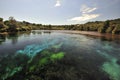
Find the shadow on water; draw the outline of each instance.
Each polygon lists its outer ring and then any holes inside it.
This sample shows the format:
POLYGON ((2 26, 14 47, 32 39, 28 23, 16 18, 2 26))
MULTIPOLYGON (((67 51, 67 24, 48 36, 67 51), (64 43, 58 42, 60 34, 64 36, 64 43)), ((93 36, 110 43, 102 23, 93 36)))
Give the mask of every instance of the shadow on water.
POLYGON ((7 39, 11 40, 12 45, 13 44, 16 44, 18 40, 19 34, 20 33, 11 33, 7 35, 7 39))
POLYGON ((119 35, 115 36, 117 35, 110 35, 104 34, 107 36, 98 36, 90 35, 86 35, 87 37, 91 37, 95 39, 100 39, 101 41, 105 41, 114 42, 120 44, 120 36, 119 35))
POLYGON ((33 30, 31 33, 35 35, 38 34, 42 34, 40 35, 45 34, 51 34, 53 32, 49 30, 40 30, 42 31, 38 30, 33 30))
POLYGON ((4 42, 6 41, 6 35, 0 34, 0 45, 4 42))
POLYGON ((16 44, 18 41, 18 39, 20 36, 27 35, 29 36, 31 32, 15 32, 17 33, 12 33, 4 34, 0 34, 0 44, 3 44, 1 43, 6 41, 6 39, 11 40, 12 45, 13 44, 16 44))

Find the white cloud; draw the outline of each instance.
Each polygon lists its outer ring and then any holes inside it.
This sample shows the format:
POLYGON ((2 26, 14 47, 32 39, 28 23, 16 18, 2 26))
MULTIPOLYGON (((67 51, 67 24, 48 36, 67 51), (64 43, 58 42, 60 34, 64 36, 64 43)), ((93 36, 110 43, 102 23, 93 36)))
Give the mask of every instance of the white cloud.
POLYGON ((56 0, 55 8, 56 7, 62 6, 61 5, 60 0, 56 0))
POLYGON ((67 21, 78 21, 76 22, 84 21, 96 18, 100 16, 100 14, 89 14, 92 12, 96 10, 97 8, 96 7, 92 8, 85 6, 87 5, 82 5, 81 9, 80 10, 81 14, 82 12, 81 16, 75 17, 72 18, 67 21))
POLYGON ((84 21, 96 18, 100 16, 99 14, 82 14, 82 16, 76 17, 69 19, 69 21, 75 21, 79 22, 80 21, 84 21))
POLYGON ((85 5, 82 5, 81 9, 79 10, 83 13, 90 13, 96 10, 97 8, 96 7, 92 8, 89 7, 85 5))

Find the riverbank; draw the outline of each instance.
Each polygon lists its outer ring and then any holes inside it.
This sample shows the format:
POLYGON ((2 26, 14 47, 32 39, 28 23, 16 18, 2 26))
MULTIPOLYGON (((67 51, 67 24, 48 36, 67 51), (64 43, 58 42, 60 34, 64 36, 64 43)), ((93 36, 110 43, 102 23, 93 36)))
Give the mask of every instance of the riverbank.
POLYGON ((8 32, 0 32, 0 35, 4 35, 8 34, 8 32))
MULTIPOLYGON (((101 37, 105 38, 109 40, 113 40, 117 39, 120 40, 120 35, 118 34, 105 33, 101 33, 93 31, 84 31, 70 30, 39 30, 38 31, 42 31, 45 32, 43 31, 48 32, 57 32, 64 33, 75 34, 79 34, 84 35, 97 37, 101 37)), ((16 33, 14 32, 3 32, 1 33, 0 34, 1 35, 5 35, 13 33, 16 33)), ((38 30, 32 30, 32 31, 36 31, 38 30)), ((23 31, 21 32, 25 32, 27 31, 23 31)))
POLYGON ((70 30, 67 30, 63 31, 65 30, 61 31, 59 29, 59 32, 67 33, 72 34, 80 34, 89 36, 100 37, 107 38, 105 39, 112 40, 119 39, 120 41, 120 35, 118 34, 104 33, 95 32, 91 31, 76 31, 72 30, 68 31, 70 30))

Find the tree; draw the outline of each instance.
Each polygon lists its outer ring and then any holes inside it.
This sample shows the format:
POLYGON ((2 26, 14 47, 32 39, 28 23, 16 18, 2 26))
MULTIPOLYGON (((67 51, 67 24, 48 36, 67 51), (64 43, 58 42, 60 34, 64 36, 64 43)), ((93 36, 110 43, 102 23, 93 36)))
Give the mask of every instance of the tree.
POLYGON ((99 28, 98 27, 98 32, 103 33, 105 33, 107 29, 109 26, 109 21, 105 21, 104 26, 103 26, 99 28))
POLYGON ((49 30, 53 29, 52 28, 51 24, 49 24, 48 27, 49 30))
POLYGON ((115 27, 116 26, 111 26, 107 28, 106 33, 112 33, 112 31, 115 27))
POLYGON ((120 34, 120 24, 117 24, 115 28, 113 29, 112 34, 120 34))
POLYGON ((3 18, 0 18, 0 22, 3 22, 3 18))
POLYGON ((19 31, 19 26, 17 22, 14 18, 15 17, 9 17, 9 21, 8 25, 9 27, 9 31, 16 31, 14 32, 19 31))
POLYGON ((15 21, 14 17, 10 16, 12 17, 9 17, 9 21, 15 21))
POLYGON ((7 27, 4 23, 3 20, 3 18, 0 18, 0 31, 2 32, 6 31, 7 27))

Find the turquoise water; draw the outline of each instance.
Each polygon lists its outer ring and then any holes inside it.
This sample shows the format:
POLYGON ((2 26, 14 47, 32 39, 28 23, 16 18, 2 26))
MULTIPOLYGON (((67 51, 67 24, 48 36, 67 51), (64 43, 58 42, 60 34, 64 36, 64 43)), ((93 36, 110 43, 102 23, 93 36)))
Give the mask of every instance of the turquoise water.
POLYGON ((119 38, 113 39, 108 39, 104 37, 86 36, 88 35, 75 34, 67 33, 60 31, 51 31, 35 30, 37 31, 33 31, 24 33, 18 33, 6 35, 0 35, 0 80, 120 80, 120 42, 119 38))

